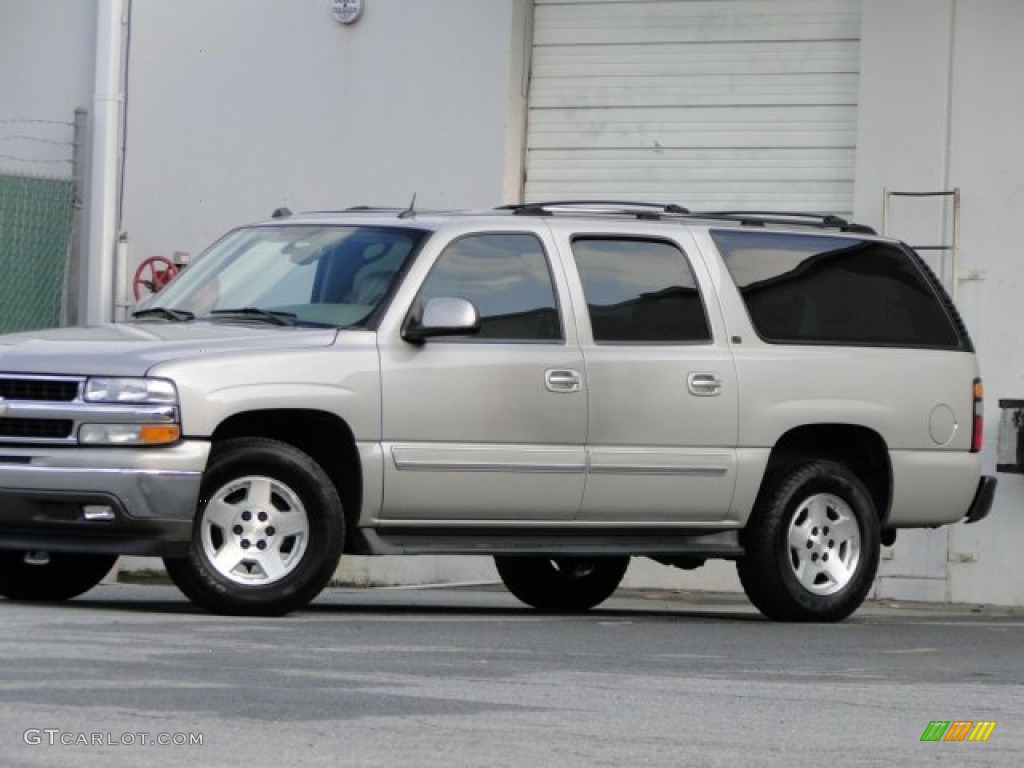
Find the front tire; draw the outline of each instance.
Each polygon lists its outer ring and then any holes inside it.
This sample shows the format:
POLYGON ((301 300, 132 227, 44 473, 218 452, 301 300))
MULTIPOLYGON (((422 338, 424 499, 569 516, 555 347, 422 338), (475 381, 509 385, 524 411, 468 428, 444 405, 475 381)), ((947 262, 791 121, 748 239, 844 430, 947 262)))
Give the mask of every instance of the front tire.
POLYGON ((843 465, 832 461, 816 461, 797 465, 781 476, 759 499, 741 539, 747 555, 736 563, 742 587, 751 601, 768 618, 787 621, 838 621, 847 617, 861 605, 867 595, 877 571, 880 547, 879 519, 870 495, 859 479, 843 465))
POLYGON ((344 545, 344 515, 337 489, 322 468, 308 455, 287 443, 263 438, 236 438, 216 445, 204 477, 189 556, 164 560, 170 578, 189 599, 213 612, 238 615, 281 615, 307 604, 324 588, 336 569, 344 545))
POLYGON ((495 561, 498 572, 507 589, 524 603, 540 610, 554 612, 580 612, 588 610, 603 602, 615 591, 625 574, 629 561, 628 557, 524 557, 498 556, 495 561))
POLYGON ((93 588, 110 572, 118 557, 111 555, 96 555, 50 552, 3 551, 0 555, 0 595, 13 600, 36 601, 63 601, 77 596, 93 588))

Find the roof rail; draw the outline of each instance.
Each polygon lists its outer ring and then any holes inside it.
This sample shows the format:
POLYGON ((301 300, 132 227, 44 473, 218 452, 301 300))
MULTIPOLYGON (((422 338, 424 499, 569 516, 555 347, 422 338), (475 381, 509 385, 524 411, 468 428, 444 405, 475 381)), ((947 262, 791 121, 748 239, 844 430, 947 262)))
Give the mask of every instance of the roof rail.
POLYGON ((497 210, 510 210, 516 215, 537 216, 554 215, 554 209, 586 209, 586 212, 602 214, 633 215, 639 218, 658 219, 662 214, 677 215, 685 215, 689 213, 688 209, 673 203, 655 203, 644 201, 632 201, 583 199, 581 200, 570 200, 548 201, 500 206, 497 210))
POLYGON ((681 205, 638 201, 598 200, 561 200, 501 206, 498 210, 508 210, 517 215, 550 216, 560 211, 566 212, 570 209, 594 214, 631 215, 643 219, 679 218, 730 221, 747 226, 763 226, 770 224, 806 226, 864 234, 877 234, 873 228, 854 223, 836 215, 799 212, 747 210, 711 211, 691 211, 681 205))
POLYGON ((713 211, 691 212, 693 218, 734 221, 747 226, 762 226, 766 224, 784 224, 816 227, 826 229, 836 229, 845 232, 876 235, 877 233, 873 228, 855 223, 835 215, 800 212, 743 210, 733 211, 713 211))
POLYGON ((360 205, 343 208, 325 209, 312 209, 299 211, 299 215, 313 215, 332 214, 355 213, 395 213, 400 212, 405 209, 396 206, 392 207, 360 205))

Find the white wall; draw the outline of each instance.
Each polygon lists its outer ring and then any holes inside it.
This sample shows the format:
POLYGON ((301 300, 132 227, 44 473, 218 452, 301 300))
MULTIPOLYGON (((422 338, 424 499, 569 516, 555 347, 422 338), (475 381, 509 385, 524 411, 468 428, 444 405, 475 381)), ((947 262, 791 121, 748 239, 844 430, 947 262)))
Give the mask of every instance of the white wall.
POLYGON ((333 21, 328 0, 134 0, 128 94, 127 159, 123 229, 129 234, 130 261, 181 250, 196 253, 230 226, 267 217, 276 206, 287 206, 293 210, 332 209, 362 204, 404 207, 416 192, 417 205, 427 207, 493 206, 517 197, 521 178, 521 140, 525 110, 524 39, 528 0, 368 0, 362 19, 348 27, 333 21))
POLYGON ((73 111, 78 107, 89 108, 92 101, 96 12, 94 3, 77 0, 0 0, 0 173, 70 177, 73 111), (16 120, 50 121, 57 124, 12 122, 16 120))
MULTIPOLYGON (((987 467, 993 467, 999 398, 1024 398, 1024 339, 1022 335, 1021 308, 1024 295, 1021 214, 1024 209, 1024 152, 1021 148, 1021 128, 1024 124, 1024 47, 1020 44, 1024 25, 1024 4, 1016 0, 959 0, 957 16, 951 131, 951 175, 964 190, 964 267, 984 274, 984 281, 960 284, 963 303, 976 341, 987 386, 987 467)), ((978 557, 977 561, 952 566, 951 597, 957 601, 981 601, 1024 605, 1024 563, 1019 547, 1024 538, 1024 478, 1003 473, 992 519, 976 526, 954 528, 950 546, 954 557, 978 557)))
MULTIPOLYGON (((1020 149, 1020 126, 1024 124, 1024 50, 1018 41, 1024 26, 1024 3, 1012 0, 865 0, 856 198, 857 219, 879 225, 882 189, 927 190, 961 187, 962 195, 962 269, 985 279, 960 281, 958 303, 976 343, 987 390, 985 470, 994 471, 999 398, 1024 398, 1024 341, 1021 334, 1020 310, 1024 279, 1024 263, 1020 251, 1020 213, 1024 204, 1024 153, 1020 149)), ((995 510, 989 519, 977 525, 899 535, 893 558, 883 562, 880 594, 902 598, 1024 604, 1024 562, 1017 550, 1024 537, 1024 478, 1000 474, 995 510)), ((933 241, 943 236, 943 209, 939 203, 905 201, 894 207, 891 232, 911 242, 933 241)))

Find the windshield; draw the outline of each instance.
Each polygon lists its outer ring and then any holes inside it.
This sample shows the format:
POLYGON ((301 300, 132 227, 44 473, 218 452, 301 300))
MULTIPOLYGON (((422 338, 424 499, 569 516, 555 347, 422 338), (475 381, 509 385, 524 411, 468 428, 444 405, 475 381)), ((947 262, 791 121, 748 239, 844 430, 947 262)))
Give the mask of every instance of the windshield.
POLYGON ((255 227, 236 230, 217 242, 162 291, 140 304, 135 314, 150 319, 167 320, 192 316, 198 319, 248 321, 276 321, 288 316, 294 323, 346 327, 363 325, 391 292, 399 273, 426 232, 401 228, 288 225, 255 227))

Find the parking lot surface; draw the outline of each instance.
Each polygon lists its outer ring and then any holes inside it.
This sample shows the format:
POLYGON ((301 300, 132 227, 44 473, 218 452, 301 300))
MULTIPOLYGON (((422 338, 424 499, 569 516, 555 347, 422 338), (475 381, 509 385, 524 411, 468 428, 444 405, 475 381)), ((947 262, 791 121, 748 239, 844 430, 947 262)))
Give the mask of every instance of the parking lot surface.
POLYGON ((841 625, 770 624, 737 595, 623 591, 591 614, 548 616, 523 607, 504 591, 488 588, 398 589, 329 589, 308 608, 281 619, 229 618, 197 611, 171 587, 113 584, 61 605, 0 603, 0 763, 4 766, 388 766, 906 766, 1019 766, 1024 756, 1024 612, 991 607, 869 603, 841 625), (932 721, 995 722, 987 741, 920 741, 932 721))

